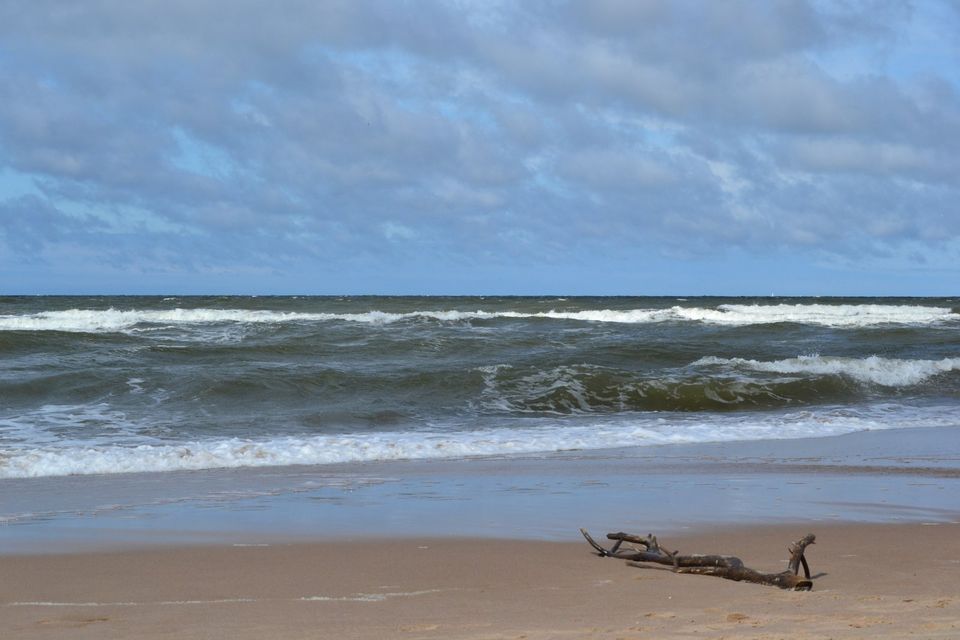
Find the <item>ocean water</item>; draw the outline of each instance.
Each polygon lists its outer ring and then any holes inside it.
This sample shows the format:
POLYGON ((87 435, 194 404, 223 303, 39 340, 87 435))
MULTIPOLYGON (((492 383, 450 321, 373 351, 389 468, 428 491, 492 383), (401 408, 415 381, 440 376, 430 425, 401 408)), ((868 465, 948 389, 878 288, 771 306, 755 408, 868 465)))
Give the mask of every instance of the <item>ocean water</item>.
POLYGON ((0 479, 339 463, 343 462, 495 456, 669 444, 831 436, 866 430, 960 426, 960 301, 950 298, 853 298, 181 297, 0 297, 0 479))

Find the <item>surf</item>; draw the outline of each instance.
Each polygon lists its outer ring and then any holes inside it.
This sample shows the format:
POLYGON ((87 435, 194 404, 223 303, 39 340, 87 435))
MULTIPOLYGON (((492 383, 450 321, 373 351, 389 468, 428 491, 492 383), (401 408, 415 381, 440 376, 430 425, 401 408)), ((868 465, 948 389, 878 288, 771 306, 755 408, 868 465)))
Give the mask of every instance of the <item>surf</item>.
POLYGON ((450 323, 504 319, 521 320, 551 320, 624 324, 695 323, 724 326, 740 326, 790 323, 839 328, 854 328, 887 325, 933 325, 960 321, 960 317, 951 308, 916 305, 783 304, 771 305, 720 304, 716 308, 673 306, 668 308, 600 309, 526 311, 516 310, 463 310, 451 309, 392 312, 373 310, 346 313, 204 308, 144 309, 74 309, 33 313, 0 315, 0 331, 50 331, 92 333, 131 331, 146 325, 175 327, 220 324, 274 324, 342 322, 375 325, 385 325, 414 320, 427 320, 450 323))

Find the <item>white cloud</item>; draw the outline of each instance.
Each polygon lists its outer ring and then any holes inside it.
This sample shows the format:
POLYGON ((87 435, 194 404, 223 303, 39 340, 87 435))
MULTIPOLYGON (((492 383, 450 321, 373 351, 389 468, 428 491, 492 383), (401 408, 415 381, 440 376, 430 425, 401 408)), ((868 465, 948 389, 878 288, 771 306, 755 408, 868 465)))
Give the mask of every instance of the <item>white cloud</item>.
MULTIPOLYGON (((410 5, 384 0, 292 3, 283 12, 256 2, 236 2, 228 13, 213 0, 135 3, 95 0, 80 7, 65 2, 0 4, 0 171, 30 177, 34 206, 47 212, 31 223, 4 221, 6 245, 82 246, 88 250, 63 255, 108 255, 116 262, 139 255, 205 265, 227 270, 255 254, 268 261, 342 264, 350 260, 407 260, 403 245, 417 243, 418 258, 488 264, 537 260, 546 264, 635 252, 720 256, 729 248, 757 253, 816 245, 823 254, 871 254, 923 241, 944 252, 960 234, 960 168, 955 151, 960 145, 960 53, 950 45, 955 22, 931 20, 944 11, 868 3, 640 1, 489 3, 428 1, 410 5), (100 224, 71 235, 57 211, 95 211, 100 224), (933 49, 922 49, 916 33, 935 33, 933 49), (130 210, 145 222, 120 224, 130 210)), ((24 189, 0 183, 4 215, 22 215, 24 189)))
POLYGON ((382 224, 380 228, 385 238, 390 241, 401 240, 411 240, 416 238, 417 234, 413 229, 397 223, 388 221, 382 224))

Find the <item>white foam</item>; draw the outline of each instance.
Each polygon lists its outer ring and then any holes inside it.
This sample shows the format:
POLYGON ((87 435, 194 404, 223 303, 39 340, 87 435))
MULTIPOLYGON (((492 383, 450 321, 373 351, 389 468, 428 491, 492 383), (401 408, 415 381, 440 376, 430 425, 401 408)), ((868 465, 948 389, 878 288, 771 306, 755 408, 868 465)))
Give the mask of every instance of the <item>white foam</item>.
POLYGON ((163 325, 197 325, 221 323, 280 323, 307 320, 320 320, 336 317, 331 314, 304 314, 270 311, 215 309, 178 309, 167 310, 93 310, 77 309, 22 315, 0 315, 0 330, 84 332, 112 332, 128 330, 142 324, 163 325))
MULTIPOLYGON (((19 442, 37 445, 57 444, 61 446, 113 444, 142 442, 144 438, 140 424, 127 418, 124 412, 112 408, 105 402, 80 405, 45 405, 19 415, 0 419, 0 438, 4 442, 19 442), (90 429, 77 429, 83 425, 110 425, 106 432, 98 431, 98 435, 90 436, 90 429), (67 438, 68 433, 74 436, 67 438)), ((0 448, 0 458, 4 454, 0 448)))
POLYGON ((77 309, 20 315, 0 315, 0 330, 84 332, 96 333, 130 331, 142 325, 167 327, 232 323, 249 324, 271 324, 340 321, 383 325, 411 319, 431 319, 444 322, 452 322, 501 318, 570 320, 590 322, 637 324, 668 322, 696 322, 733 326, 787 322, 836 327, 861 327, 887 324, 926 325, 955 321, 960 317, 948 308, 902 305, 794 305, 721 305, 715 309, 677 306, 665 309, 596 310, 525 312, 507 310, 503 311, 421 310, 402 313, 391 313, 374 310, 357 313, 311 313, 262 310, 208 309, 132 310, 107 309, 103 310, 77 309))
POLYGON ((958 425, 955 408, 923 408, 880 405, 865 409, 840 408, 784 413, 709 415, 638 414, 631 418, 536 421, 517 421, 514 425, 490 429, 392 432, 271 438, 259 440, 233 438, 166 444, 84 446, 74 443, 66 447, 56 444, 0 449, 0 478, 173 471, 224 468, 324 464, 384 460, 454 458, 478 456, 521 454, 665 444, 831 436, 860 430, 918 426, 958 425))
POLYGON ((864 358, 826 357, 818 355, 809 355, 784 360, 766 361, 738 358, 729 359, 712 357, 705 357, 695 362, 694 366, 720 365, 756 371, 789 374, 842 375, 864 383, 890 387, 902 387, 920 384, 934 376, 951 371, 960 371, 960 358, 944 358, 940 360, 908 359, 892 359, 875 356, 864 358))
POLYGON ((797 304, 781 304, 777 305, 720 305, 718 314, 709 310, 703 316, 703 320, 724 324, 749 324, 798 323, 837 327, 855 327, 888 324, 927 325, 960 319, 951 309, 916 305, 879 305, 875 304, 861 305, 797 304))

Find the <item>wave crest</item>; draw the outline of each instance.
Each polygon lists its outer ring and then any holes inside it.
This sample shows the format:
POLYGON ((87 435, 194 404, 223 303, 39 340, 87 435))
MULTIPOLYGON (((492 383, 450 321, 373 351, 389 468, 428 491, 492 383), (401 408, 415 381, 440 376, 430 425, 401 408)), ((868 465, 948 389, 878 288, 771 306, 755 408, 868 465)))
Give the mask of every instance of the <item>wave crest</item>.
POLYGON ((355 313, 320 313, 201 308, 160 310, 76 309, 19 315, 0 315, 0 330, 13 331, 110 332, 128 331, 142 324, 182 326, 230 323, 247 324, 273 324, 339 321, 372 324, 388 324, 408 320, 427 319, 441 322, 504 319, 549 319, 604 323, 643 324, 673 322, 697 322, 716 325, 741 326, 783 323, 796 323, 841 328, 867 327, 881 325, 932 325, 955 320, 959 317, 949 308, 903 305, 844 305, 812 304, 746 305, 726 304, 713 308, 675 306, 663 309, 593 310, 525 312, 508 310, 501 311, 421 310, 400 313, 374 310, 355 313))
POLYGON ((831 436, 863 430, 956 424, 953 408, 931 408, 920 410, 892 405, 879 405, 859 411, 843 408, 786 413, 715 416, 674 416, 668 421, 657 415, 637 416, 631 420, 592 420, 575 423, 544 422, 533 426, 512 426, 449 432, 405 431, 358 434, 288 437, 257 440, 234 438, 165 444, 81 446, 77 444, 0 450, 0 478, 15 478, 93 474, 133 473, 226 468, 324 464, 411 459, 459 458, 477 456, 543 453, 581 449, 598 449, 665 444, 831 436))
POLYGON ((706 357, 695 362, 693 366, 717 366, 763 372, 790 374, 837 375, 851 378, 859 382, 888 387, 902 387, 918 385, 937 375, 953 371, 960 371, 960 358, 944 358, 940 360, 906 359, 892 359, 875 356, 863 358, 823 357, 817 354, 776 361, 760 361, 751 359, 706 357))

